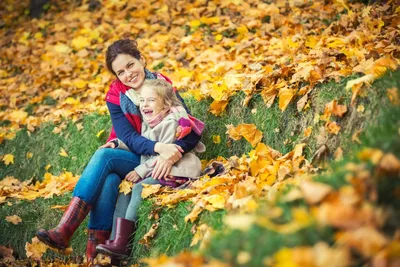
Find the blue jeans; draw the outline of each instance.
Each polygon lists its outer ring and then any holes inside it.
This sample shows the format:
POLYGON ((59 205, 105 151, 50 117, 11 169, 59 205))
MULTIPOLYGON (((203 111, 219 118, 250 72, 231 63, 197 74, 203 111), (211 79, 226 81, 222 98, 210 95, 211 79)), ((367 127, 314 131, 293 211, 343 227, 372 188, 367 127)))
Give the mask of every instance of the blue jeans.
POLYGON ((140 156, 128 151, 119 149, 103 148, 95 152, 82 174, 73 192, 73 196, 79 198, 88 203, 92 206, 88 228, 98 230, 111 230, 112 226, 113 215, 118 194, 118 187, 122 179, 140 163, 140 156))

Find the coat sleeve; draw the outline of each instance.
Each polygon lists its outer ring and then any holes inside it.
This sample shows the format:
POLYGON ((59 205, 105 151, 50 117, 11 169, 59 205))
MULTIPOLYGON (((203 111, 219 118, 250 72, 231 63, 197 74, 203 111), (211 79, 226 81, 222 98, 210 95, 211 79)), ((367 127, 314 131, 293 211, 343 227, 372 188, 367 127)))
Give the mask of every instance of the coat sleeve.
POLYGON ((120 106, 109 102, 107 104, 114 129, 118 138, 122 140, 131 151, 139 155, 155 155, 154 147, 156 143, 155 141, 151 141, 140 135, 127 119, 121 109, 120 106))
MULTIPOLYGON (((170 120, 165 120, 163 121, 152 130, 157 132, 156 135, 158 135, 158 141, 168 144, 169 143, 173 143, 175 139, 175 135, 178 124, 176 120, 168 119, 170 120)), ((143 178, 154 169, 154 163, 157 158, 158 157, 151 157, 143 163, 136 167, 135 170, 141 178, 143 178)))

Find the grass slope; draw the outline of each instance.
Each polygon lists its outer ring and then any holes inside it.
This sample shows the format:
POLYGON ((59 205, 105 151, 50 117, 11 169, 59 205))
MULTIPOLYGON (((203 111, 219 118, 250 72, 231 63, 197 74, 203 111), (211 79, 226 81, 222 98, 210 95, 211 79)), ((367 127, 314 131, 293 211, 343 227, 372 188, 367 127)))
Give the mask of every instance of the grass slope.
MULTIPOLYGON (((244 140, 231 142, 226 135, 226 124, 253 123, 264 133, 263 142, 283 153, 290 151, 294 144, 301 142, 307 142, 307 157, 311 157, 319 145, 315 140, 324 125, 321 121, 314 123, 314 115, 323 113, 325 104, 334 99, 343 104, 348 104, 351 93, 344 89, 348 78, 337 83, 331 82, 324 84, 313 90, 309 109, 301 112, 296 111, 295 104, 291 104, 285 112, 281 112, 275 103, 271 108, 267 109, 260 96, 256 96, 251 100, 249 107, 243 108, 241 104, 244 96, 240 94, 235 96, 222 116, 217 117, 207 112, 210 101, 199 102, 189 98, 185 100, 195 116, 207 122, 203 140, 208 148, 207 152, 199 157, 206 159, 222 156, 239 155, 249 151, 252 147, 244 140), (314 127, 311 137, 305 138, 302 131, 309 126, 314 127), (219 135, 222 143, 214 144, 212 140, 213 135, 219 135), (256 113, 252 114, 251 109, 257 109, 256 113)), ((30 136, 24 131, 19 132, 14 140, 4 142, 0 146, 0 155, 11 153, 15 156, 15 164, 6 166, 1 162, 0 177, 11 175, 22 180, 33 178, 40 181, 45 173, 44 167, 48 164, 53 165, 48 171, 56 175, 65 169, 79 175, 92 154, 106 139, 106 132, 99 139, 95 136, 99 131, 110 128, 110 122, 107 115, 91 114, 83 120, 84 129, 80 131, 70 122, 60 135, 52 134, 54 124, 46 124, 30 136), (58 155, 62 147, 68 152, 69 157, 65 158, 58 155), (32 152, 34 156, 30 159, 26 158, 26 152, 32 152)), ((379 80, 366 92, 366 97, 358 99, 358 104, 363 104, 367 110, 363 113, 356 112, 356 107, 350 107, 347 115, 337 121, 343 128, 339 135, 330 135, 326 142, 332 153, 339 145, 347 152, 358 146, 350 141, 352 133, 360 129, 369 129, 363 131, 364 138, 362 145, 375 146, 399 155, 398 130, 400 113, 390 112, 383 112, 389 104, 385 89, 395 87, 400 88, 400 70, 389 73, 379 80)), ((38 199, 32 202, 18 201, 11 201, 12 206, 4 205, 0 206, 0 244, 13 248, 18 258, 25 258, 25 242, 30 241, 37 228, 54 226, 61 216, 61 212, 48 208, 55 204, 67 204, 70 198, 69 194, 51 199, 38 199), (16 226, 5 221, 5 217, 14 214, 20 216, 24 222, 16 226)), ((296 236, 277 236, 273 233, 260 233, 260 229, 255 229, 245 234, 221 232, 224 238, 212 243, 209 255, 234 261, 233 256, 229 259, 229 254, 234 255, 245 246, 250 251, 254 251, 255 255, 268 255, 274 252, 273 247, 298 244, 313 243, 321 239, 329 240, 329 232, 319 231, 311 228, 302 233, 296 233, 296 236), (229 253, 222 253, 223 249, 229 253)), ((191 203, 180 203, 176 208, 170 209, 163 208, 160 212, 160 225, 156 235, 149 248, 142 245, 135 245, 132 254, 133 262, 145 256, 154 256, 164 253, 171 255, 188 248, 192 238, 191 229, 193 225, 184 223, 184 216, 189 213, 191 203)), ((151 201, 145 201, 140 210, 139 226, 134 244, 147 232, 154 221, 147 219, 153 208, 151 201)), ((204 222, 216 229, 222 230, 222 218, 226 212, 202 213, 196 224, 204 222)), ((83 255, 86 242, 85 223, 71 241, 74 249, 73 258, 83 255)), ((343 179, 339 170, 328 178, 320 178, 329 183, 340 184, 343 179)), ((54 253, 46 256, 53 257, 54 253)))

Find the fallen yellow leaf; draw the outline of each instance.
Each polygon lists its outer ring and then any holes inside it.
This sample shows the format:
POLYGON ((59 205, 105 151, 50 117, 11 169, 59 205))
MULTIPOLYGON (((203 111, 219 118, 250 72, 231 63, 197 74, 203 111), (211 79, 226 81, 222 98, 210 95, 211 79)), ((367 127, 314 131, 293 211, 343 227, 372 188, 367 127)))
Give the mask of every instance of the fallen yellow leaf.
POLYGON ((62 148, 61 147, 59 155, 63 157, 68 157, 68 153, 62 148))
POLYGON ((8 166, 10 163, 13 164, 14 164, 14 156, 11 154, 6 154, 5 156, 4 154, 2 161, 3 159, 4 164, 8 166))

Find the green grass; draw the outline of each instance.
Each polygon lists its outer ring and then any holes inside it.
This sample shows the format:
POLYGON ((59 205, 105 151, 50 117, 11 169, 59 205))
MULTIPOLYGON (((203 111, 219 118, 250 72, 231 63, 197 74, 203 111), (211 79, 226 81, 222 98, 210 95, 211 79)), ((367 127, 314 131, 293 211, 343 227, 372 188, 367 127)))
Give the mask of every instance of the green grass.
MULTIPOLYGON (((211 159, 219 155, 226 157, 249 152, 252 147, 245 140, 229 141, 225 133, 227 124, 254 123, 264 134, 263 142, 283 153, 290 151, 295 143, 307 142, 306 154, 309 159, 318 147, 315 141, 319 127, 325 127, 323 122, 313 123, 314 115, 323 113, 325 104, 336 98, 342 104, 348 104, 351 93, 344 89, 348 78, 339 83, 331 82, 320 85, 310 94, 310 109, 298 113, 294 101, 284 113, 280 111, 276 103, 268 110, 259 95, 254 96, 246 109, 241 104, 245 95, 239 94, 233 97, 226 112, 218 118, 208 112, 210 101, 197 102, 193 99, 185 99, 194 116, 206 122, 206 129, 202 139, 208 149, 200 158, 211 159), (307 126, 313 126, 313 132, 310 138, 304 138, 303 131, 307 126), (221 135, 221 144, 213 144, 212 135, 221 135), (251 109, 257 109, 256 113, 252 114, 251 109)), ((56 175, 65 169, 79 175, 96 149, 105 142, 110 126, 110 121, 107 115, 90 114, 82 120, 84 129, 80 131, 71 122, 61 135, 52 134, 54 125, 47 123, 30 136, 24 131, 19 132, 14 140, 4 142, 0 146, 0 156, 11 152, 15 157, 15 164, 7 166, 0 162, 0 178, 11 175, 25 181, 33 177, 37 180, 41 180, 45 172, 44 167, 48 164, 52 165, 49 172, 56 175), (58 155, 62 147, 68 152, 69 157, 65 158, 58 155), (99 139, 95 136, 100 130, 107 130, 99 139), (26 158, 27 151, 34 153, 31 159, 26 158)), ((392 110, 384 112, 389 105, 385 89, 393 87, 400 88, 400 70, 389 73, 375 83, 367 92, 366 97, 357 99, 357 103, 365 106, 365 113, 355 112, 355 108, 349 107, 348 113, 341 119, 336 119, 344 131, 337 136, 329 135, 327 143, 332 153, 340 145, 345 151, 345 156, 351 157, 351 152, 361 146, 351 142, 351 136, 357 129, 364 129, 361 136, 363 146, 372 146, 400 155, 400 148, 398 131, 400 115, 392 110)), ((50 199, 38 199, 32 202, 22 201, 11 201, 12 206, 4 205, 0 206, 0 244, 13 248, 17 258, 25 258, 25 242, 30 241, 37 229, 55 226, 63 213, 48 208, 53 205, 69 203, 70 194, 50 199), (5 221, 5 216, 18 214, 24 222, 16 226, 5 221)), ((249 233, 229 233, 224 229, 222 219, 226 211, 203 212, 194 224, 205 223, 221 232, 225 239, 212 242, 211 246, 215 251, 208 253, 211 256, 234 261, 234 255, 241 250, 254 251, 255 255, 270 255, 273 251, 272 247, 276 248, 283 244, 315 242, 320 239, 329 240, 329 233, 309 231, 296 237, 280 237, 263 229, 254 229, 249 233)), ((164 208, 160 210, 160 225, 156 236, 152 241, 149 249, 137 243, 155 221, 147 218, 153 208, 153 204, 146 199, 140 209, 140 219, 132 253, 132 262, 147 256, 156 256, 162 253, 173 255, 188 248, 192 238, 191 228, 193 224, 184 222, 184 218, 189 212, 188 208, 193 204, 185 202, 181 203, 175 208, 168 209, 164 208)), ((318 179, 338 188, 345 183, 344 172, 341 168, 332 167, 334 172, 318 179)), ((74 250, 73 258, 83 254, 86 242, 85 226, 81 226, 72 242, 74 250)), ((380 194, 380 204, 399 206, 398 202, 393 202, 390 195, 380 194)), ((381 191, 390 189, 390 184, 383 183, 381 191)), ((49 253, 46 257, 54 257, 55 253, 49 253)), ((342 166, 346 163, 334 163, 342 166)))
POLYGON ((84 127, 80 132, 72 122, 66 122, 67 126, 59 135, 52 132, 55 126, 51 123, 46 123, 34 133, 29 135, 27 131, 23 130, 18 133, 15 139, 3 142, 0 146, 0 155, 9 154, 14 154, 14 163, 7 166, 1 161, 0 177, 13 176, 21 180, 26 180, 32 178, 35 180, 42 180, 47 165, 51 163, 51 168, 47 171, 53 174, 58 174, 66 170, 78 175, 82 172, 90 157, 98 147, 104 143, 107 137, 107 131, 111 128, 109 118, 107 115, 92 114, 85 117, 82 123, 84 127), (69 156, 63 157, 59 155, 61 148, 65 149, 69 156), (102 130, 106 130, 99 138, 95 135, 102 130), (29 159, 25 156, 29 152, 33 153, 33 157, 29 159))

